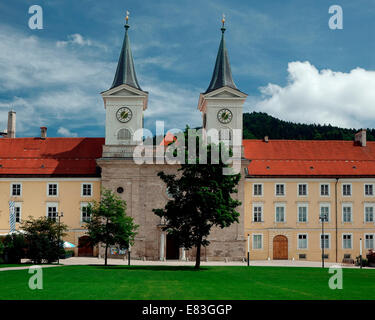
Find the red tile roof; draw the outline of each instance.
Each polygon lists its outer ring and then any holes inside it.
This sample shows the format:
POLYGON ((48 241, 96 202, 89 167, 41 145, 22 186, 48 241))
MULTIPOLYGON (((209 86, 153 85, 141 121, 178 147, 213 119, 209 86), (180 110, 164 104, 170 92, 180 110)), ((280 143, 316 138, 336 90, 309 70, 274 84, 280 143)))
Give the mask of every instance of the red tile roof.
POLYGON ((292 140, 269 140, 267 143, 262 140, 244 140, 243 142, 246 158, 251 160, 248 170, 250 176, 266 177, 269 176, 304 176, 355 177, 362 176, 364 177, 375 176, 375 142, 367 142, 366 148, 356 145, 351 141, 332 141, 328 140, 320 141, 292 140))
POLYGON ((30 175, 47 176, 100 176, 96 163, 96 159, 101 157, 104 138, 48 138, 44 139, 38 138, 0 138, 0 176, 30 175))

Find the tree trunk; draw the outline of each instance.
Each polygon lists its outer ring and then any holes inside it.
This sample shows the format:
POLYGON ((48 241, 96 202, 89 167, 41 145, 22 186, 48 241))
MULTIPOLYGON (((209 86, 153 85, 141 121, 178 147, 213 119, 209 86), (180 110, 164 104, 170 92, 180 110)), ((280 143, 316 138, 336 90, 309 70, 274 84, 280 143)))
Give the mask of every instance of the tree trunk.
POLYGON ((105 266, 107 266, 107 258, 108 244, 106 244, 105 251, 105 266))
POLYGON ((201 243, 200 243, 195 247, 197 248, 196 255, 196 263, 194 268, 197 269, 201 268, 200 267, 201 253, 201 243))

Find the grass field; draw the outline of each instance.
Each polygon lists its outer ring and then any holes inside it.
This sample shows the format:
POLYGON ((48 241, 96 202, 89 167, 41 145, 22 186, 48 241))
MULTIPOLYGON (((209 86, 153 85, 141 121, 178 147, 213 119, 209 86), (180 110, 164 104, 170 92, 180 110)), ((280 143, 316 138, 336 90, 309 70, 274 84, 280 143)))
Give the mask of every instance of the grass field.
POLYGON ((328 286, 329 276, 328 269, 291 267, 202 267, 201 271, 194 271, 191 267, 145 266, 110 266, 106 268, 102 266, 65 266, 61 267, 43 269, 43 290, 29 290, 28 285, 29 278, 33 275, 28 274, 28 270, 6 271, 0 272, 0 299, 195 299, 322 299, 375 299, 375 270, 343 269, 343 290, 331 290, 328 286))

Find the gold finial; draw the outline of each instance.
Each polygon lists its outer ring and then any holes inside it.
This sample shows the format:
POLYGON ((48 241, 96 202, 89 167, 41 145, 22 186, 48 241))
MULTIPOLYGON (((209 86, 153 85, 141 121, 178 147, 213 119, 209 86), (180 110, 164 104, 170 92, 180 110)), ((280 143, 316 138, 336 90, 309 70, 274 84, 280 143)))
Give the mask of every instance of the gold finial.
POLYGON ((129 17, 130 12, 128 11, 126 11, 126 18, 125 16, 126 23, 128 23, 129 17))
POLYGON ((225 20, 225 15, 223 12, 222 17, 222 25, 224 28, 225 20))

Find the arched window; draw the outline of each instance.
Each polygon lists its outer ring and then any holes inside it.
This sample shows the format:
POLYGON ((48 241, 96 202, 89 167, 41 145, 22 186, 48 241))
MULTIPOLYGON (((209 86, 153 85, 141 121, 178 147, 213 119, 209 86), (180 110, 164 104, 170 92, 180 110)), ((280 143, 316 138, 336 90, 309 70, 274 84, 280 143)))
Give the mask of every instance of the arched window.
POLYGON ((129 129, 124 128, 119 130, 117 136, 119 141, 120 140, 127 141, 131 140, 131 133, 129 129))
POLYGON ((231 129, 227 128, 224 128, 220 130, 220 140, 223 141, 227 141, 232 140, 232 133, 231 129))

